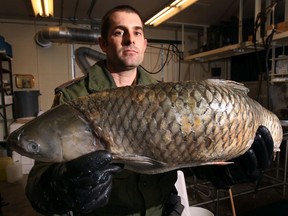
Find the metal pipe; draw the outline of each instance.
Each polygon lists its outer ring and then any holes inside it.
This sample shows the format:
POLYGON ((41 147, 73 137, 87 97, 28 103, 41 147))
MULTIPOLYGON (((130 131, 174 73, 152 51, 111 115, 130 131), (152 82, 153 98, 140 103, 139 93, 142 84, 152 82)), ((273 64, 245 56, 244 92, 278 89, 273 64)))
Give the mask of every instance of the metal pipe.
POLYGON ((288 19, 288 0, 285 0, 284 3, 284 21, 287 21, 288 19))
POLYGON ((100 33, 98 31, 92 30, 87 29, 73 28, 62 26, 58 26, 54 27, 49 27, 40 31, 36 33, 35 37, 35 41, 39 46, 47 48, 51 46, 53 42, 54 43, 66 43, 87 44, 98 44, 98 38, 100 37, 100 33))
POLYGON ((285 197, 286 193, 287 176, 287 168, 288 152, 288 140, 286 140, 285 151, 285 157, 284 172, 284 180, 283 193, 283 197, 285 197))
MULTIPOLYGON (((258 14, 261 12, 261 0, 255 0, 255 12, 254 19, 256 22, 258 14)), ((258 42, 259 42, 260 36, 260 32, 258 28, 255 36, 255 41, 258 42)))
POLYGON ((91 59, 96 60, 96 61, 106 59, 106 55, 100 52, 87 47, 81 47, 77 49, 76 48, 75 54, 75 58, 78 65, 83 73, 86 74, 87 70, 91 67, 91 65, 87 59, 87 57, 91 59))
POLYGON ((184 50, 185 46, 184 48, 185 40, 184 42, 185 38, 185 34, 184 36, 185 32, 185 27, 183 23, 181 26, 181 37, 182 35, 181 41, 182 39, 181 50, 183 54, 184 52, 184 50))
POLYGON ((72 79, 75 79, 76 77, 75 62, 75 51, 74 44, 72 44, 70 45, 71 55, 71 75, 72 79))
POLYGON ((239 3, 239 18, 238 29, 239 27, 238 36, 238 42, 239 44, 243 42, 242 32, 243 30, 243 0, 240 0, 239 3))

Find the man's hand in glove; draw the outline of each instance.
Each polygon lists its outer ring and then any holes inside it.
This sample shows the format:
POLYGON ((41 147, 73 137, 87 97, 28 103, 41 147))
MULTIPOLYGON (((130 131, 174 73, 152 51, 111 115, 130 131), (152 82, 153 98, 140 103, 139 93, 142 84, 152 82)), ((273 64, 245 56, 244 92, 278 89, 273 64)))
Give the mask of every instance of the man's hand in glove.
POLYGON ((32 204, 37 209, 49 213, 62 213, 70 211, 81 213, 87 213, 92 211, 107 204, 111 190, 113 174, 122 170, 121 166, 111 164, 112 158, 111 154, 105 151, 96 151, 80 157, 68 162, 51 165, 41 177, 34 187, 34 191, 37 189, 44 191, 42 193, 34 194, 27 190, 27 196, 29 197, 32 204))
POLYGON ((193 171, 196 176, 201 179, 205 179, 210 181, 218 188, 227 188, 235 184, 239 183, 256 181, 262 176, 262 172, 271 166, 273 158, 273 152, 274 144, 273 140, 269 131, 266 127, 260 126, 257 131, 254 141, 251 147, 247 152, 240 156, 230 161, 234 163, 224 166, 218 166, 214 165, 210 166, 198 167, 193 168, 193 171))

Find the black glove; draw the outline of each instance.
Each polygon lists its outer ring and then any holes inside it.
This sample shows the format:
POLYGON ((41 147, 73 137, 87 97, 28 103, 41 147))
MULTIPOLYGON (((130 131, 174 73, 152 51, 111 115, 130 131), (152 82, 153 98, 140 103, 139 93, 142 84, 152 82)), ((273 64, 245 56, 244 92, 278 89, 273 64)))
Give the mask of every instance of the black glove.
POLYGON ((34 181, 34 186, 30 186, 30 192, 27 188, 26 193, 35 209, 41 212, 48 213, 63 213, 71 211, 79 213, 88 213, 107 204, 112 187, 112 180, 113 174, 123 170, 119 165, 110 164, 112 158, 111 154, 105 151, 96 151, 80 157, 69 162, 54 164, 44 172, 36 184, 34 181))
POLYGON ((273 153, 274 143, 270 133, 268 129, 264 126, 260 126, 257 131, 254 141, 251 147, 247 152, 240 156, 230 161, 234 163, 224 166, 220 166, 212 165, 210 166, 196 167, 192 169, 197 178, 208 180, 212 182, 216 188, 228 188, 233 185, 238 183, 251 182, 259 180, 262 176, 263 171, 264 171, 271 166, 273 159, 273 153))
POLYGON ((163 207, 163 211, 161 216, 181 216, 184 209, 184 207, 181 203, 181 197, 174 193, 171 193, 169 198, 166 203, 165 203, 163 207))

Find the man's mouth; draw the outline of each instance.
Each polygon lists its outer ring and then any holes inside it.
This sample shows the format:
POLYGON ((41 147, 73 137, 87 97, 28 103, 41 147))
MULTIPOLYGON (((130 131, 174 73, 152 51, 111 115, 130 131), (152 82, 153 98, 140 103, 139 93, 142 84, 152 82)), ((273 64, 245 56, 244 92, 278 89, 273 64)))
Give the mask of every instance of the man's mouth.
POLYGON ((127 49, 123 50, 123 53, 126 54, 137 54, 138 52, 136 50, 132 49, 127 49))

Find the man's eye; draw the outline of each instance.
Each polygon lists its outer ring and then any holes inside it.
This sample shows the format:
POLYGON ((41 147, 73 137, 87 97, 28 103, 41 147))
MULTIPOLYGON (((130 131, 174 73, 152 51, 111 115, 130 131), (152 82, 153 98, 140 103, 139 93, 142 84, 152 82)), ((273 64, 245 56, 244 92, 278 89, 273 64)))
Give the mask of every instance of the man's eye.
POLYGON ((114 34, 116 36, 123 36, 124 35, 124 31, 115 31, 114 34))
POLYGON ((140 36, 142 35, 142 32, 135 32, 135 35, 140 36))

